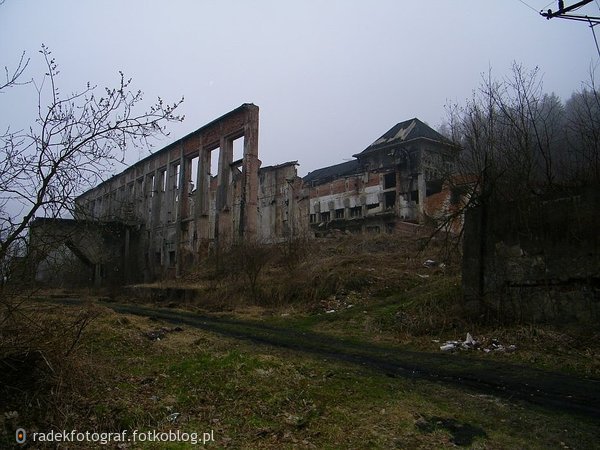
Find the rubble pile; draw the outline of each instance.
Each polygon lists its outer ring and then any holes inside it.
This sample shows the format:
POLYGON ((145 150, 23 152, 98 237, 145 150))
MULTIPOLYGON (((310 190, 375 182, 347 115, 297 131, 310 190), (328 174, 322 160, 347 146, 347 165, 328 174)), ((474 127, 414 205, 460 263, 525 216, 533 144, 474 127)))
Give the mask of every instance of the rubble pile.
POLYGON ((467 333, 466 338, 464 341, 449 340, 440 346, 440 350, 444 352, 448 352, 472 350, 482 351, 486 353, 495 352, 505 352, 509 353, 515 351, 517 347, 514 344, 506 345, 501 344, 497 339, 491 339, 488 343, 483 340, 475 340, 470 333, 467 333))

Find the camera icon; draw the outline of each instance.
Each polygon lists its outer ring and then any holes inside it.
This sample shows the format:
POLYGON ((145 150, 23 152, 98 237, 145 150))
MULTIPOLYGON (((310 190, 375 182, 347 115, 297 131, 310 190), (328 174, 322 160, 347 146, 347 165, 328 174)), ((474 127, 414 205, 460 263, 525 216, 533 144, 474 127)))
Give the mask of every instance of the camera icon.
POLYGON ((15 435, 16 441, 18 444, 22 444, 25 443, 26 439, 26 431, 22 428, 18 428, 16 431, 15 435))

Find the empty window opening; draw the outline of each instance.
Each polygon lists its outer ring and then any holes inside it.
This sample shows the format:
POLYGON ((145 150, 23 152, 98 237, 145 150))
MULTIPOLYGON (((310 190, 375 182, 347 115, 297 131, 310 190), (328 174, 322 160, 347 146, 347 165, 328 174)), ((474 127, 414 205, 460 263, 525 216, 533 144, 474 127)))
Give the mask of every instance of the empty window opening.
POLYGON ((171 267, 175 267, 176 263, 176 252, 174 251, 169 251, 169 266, 171 267))
POLYGON ((179 163, 176 163, 174 166, 173 175, 175 178, 173 182, 174 189, 178 190, 180 187, 180 175, 181 167, 179 163))
POLYGON ((322 212, 320 215, 320 221, 322 222, 326 222, 330 221, 330 212, 328 211, 326 212, 322 212))
POLYGON ((199 155, 190 160, 190 168, 189 175, 190 179, 188 180, 189 184, 189 193, 193 192, 196 188, 196 184, 198 179, 198 177, 199 155))
POLYGON ((438 180, 436 181, 430 181, 426 182, 426 196, 429 196, 438 193, 442 191, 443 184, 442 181, 438 180))
POLYGON ((310 214, 310 223, 316 223, 316 216, 317 218, 316 214, 310 214))
POLYGON ((154 197, 155 191, 155 186, 156 182, 155 178, 156 178, 154 174, 152 174, 148 176, 147 184, 148 182, 147 188, 149 193, 149 197, 154 197))
POLYGON ((392 209, 395 207, 396 199, 396 194, 395 190, 390 192, 386 192, 384 193, 385 207, 387 209, 392 209))
POLYGON ((419 204, 419 191, 417 190, 413 190, 415 191, 411 191, 410 196, 410 200, 416 202, 414 203, 419 204))
POLYGON ((362 207, 358 206, 356 207, 350 208, 350 217, 353 218, 358 218, 362 217, 362 207))
POLYGON ((368 210, 370 210, 374 209, 379 208, 380 204, 378 203, 373 203, 371 204, 367 204, 366 206, 368 210))
POLYGON ((466 187, 455 187, 451 189, 450 203, 453 205, 458 205, 461 201, 468 193, 468 191, 466 187))
POLYGON ((233 153, 233 157, 232 161, 235 162, 243 159, 244 151, 244 138, 243 136, 241 137, 236 139, 232 141, 233 153))
POLYGON ((136 186, 135 188, 136 190, 135 195, 137 199, 141 201, 142 200, 144 196, 143 187, 143 178, 139 178, 136 182, 136 186))
POLYGON ((166 169, 162 169, 160 173, 160 188, 161 192, 166 192, 167 188, 167 171, 166 169))
POLYGON ((397 173, 393 172, 391 173, 385 174, 384 179, 384 189, 387 189, 392 188, 396 186, 396 174, 397 173))
POLYGON ((344 219, 345 215, 344 213, 344 209, 342 208, 340 209, 336 209, 335 212, 335 218, 338 219, 344 219))
POLYGON ((211 177, 216 177, 218 174, 219 165, 220 153, 220 148, 218 147, 212 150, 211 150, 209 154, 210 158, 210 162, 209 167, 210 167, 210 171, 209 173, 211 177))

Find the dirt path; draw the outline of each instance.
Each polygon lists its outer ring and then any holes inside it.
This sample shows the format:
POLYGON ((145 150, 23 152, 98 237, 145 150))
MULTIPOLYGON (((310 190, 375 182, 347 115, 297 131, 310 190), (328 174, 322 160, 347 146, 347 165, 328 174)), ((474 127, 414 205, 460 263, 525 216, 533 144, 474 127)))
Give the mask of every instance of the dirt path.
MULTIPOLYGON (((503 362, 461 357, 455 354, 441 354, 409 351, 370 343, 358 343, 311 332, 302 332, 289 328, 269 325, 256 321, 237 320, 200 315, 194 313, 127 304, 99 303, 117 312, 152 317, 175 324, 185 325, 260 344, 284 348, 361 365, 384 372, 389 375, 431 380, 469 388, 487 394, 506 398, 523 400, 547 408, 575 413, 593 417, 600 417, 600 380, 575 377, 503 362)), ((84 302, 74 299, 55 300, 65 304, 80 304, 84 302)))

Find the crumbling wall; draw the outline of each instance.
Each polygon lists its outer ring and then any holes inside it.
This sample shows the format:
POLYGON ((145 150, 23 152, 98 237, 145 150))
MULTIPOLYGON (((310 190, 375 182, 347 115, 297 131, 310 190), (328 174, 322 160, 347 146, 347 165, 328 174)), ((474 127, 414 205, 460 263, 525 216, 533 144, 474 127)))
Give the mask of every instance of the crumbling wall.
POLYGON ((465 218, 463 272, 463 285, 466 306, 475 314, 510 321, 575 321, 598 320, 600 316, 600 283, 599 222, 598 213, 600 205, 598 190, 590 189, 576 194, 560 195, 553 198, 481 206, 468 211, 465 218))
POLYGON ((70 219, 37 218, 31 223, 29 236, 28 257, 35 272, 30 276, 38 282, 55 286, 59 285, 120 284, 126 280, 131 272, 136 270, 136 266, 129 261, 130 245, 137 233, 121 223, 107 222, 78 221, 70 219))
POLYGON ((139 268, 128 277, 128 281, 149 281, 157 278, 177 276, 190 269, 212 251, 230 246, 238 240, 269 242, 275 242, 300 232, 302 228, 300 222, 307 217, 298 196, 301 181, 296 174, 296 162, 260 169, 261 162, 258 158, 259 108, 252 104, 245 104, 151 155, 77 198, 77 219, 104 222, 120 222, 137 231, 129 246, 131 250, 127 257, 131 265, 139 268), (259 189, 263 200, 259 205, 259 189))
POLYGON ((258 156, 258 107, 252 104, 244 104, 129 168, 79 197, 77 218, 100 221, 117 221, 140 229, 140 237, 130 259, 144 269, 137 273, 139 279, 151 279, 161 276, 176 276, 215 247, 231 245, 236 239, 255 239, 257 232, 257 202, 259 161, 258 156), (242 154, 234 156, 234 143, 243 138, 242 154))
POLYGON ((259 174, 258 215, 258 235, 261 243, 276 243, 306 237, 308 220, 307 213, 307 204, 302 187, 302 181, 297 175, 296 167, 297 161, 261 168, 259 174))

